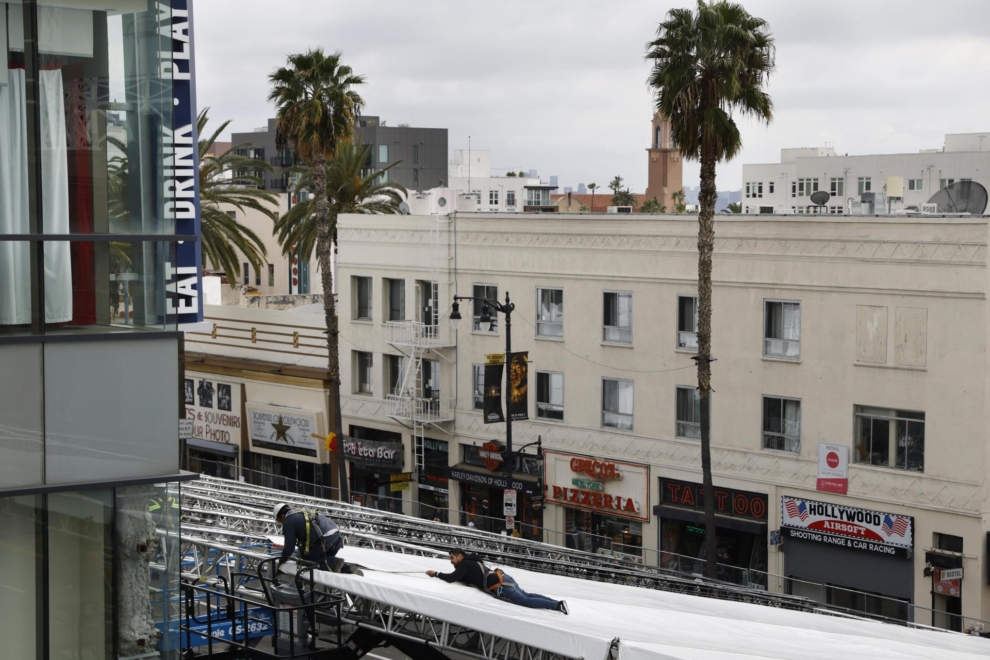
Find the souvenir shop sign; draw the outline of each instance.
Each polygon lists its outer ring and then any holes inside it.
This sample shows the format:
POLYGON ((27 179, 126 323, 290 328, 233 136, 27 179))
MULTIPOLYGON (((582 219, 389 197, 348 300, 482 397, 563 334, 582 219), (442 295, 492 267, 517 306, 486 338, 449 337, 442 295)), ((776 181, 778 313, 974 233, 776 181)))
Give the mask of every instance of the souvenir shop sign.
POLYGON ((404 457, 404 450, 401 442, 349 438, 345 438, 343 446, 344 455, 349 460, 360 465, 385 467, 397 469, 401 469, 404 457))
MULTIPOLYGON (((714 487, 715 512, 720 515, 766 522, 768 513, 768 496, 760 493, 724 488, 714 487)), ((702 484, 670 479, 660 478, 661 502, 666 505, 703 511, 705 503, 704 489, 702 484)))
POLYGON ((259 448, 312 457, 317 457, 317 441, 313 436, 318 434, 318 412, 309 411, 281 406, 247 403, 249 430, 252 446, 259 448))
POLYGON ((209 376, 188 372, 184 382, 184 403, 186 419, 192 421, 193 426, 190 438, 240 446, 242 423, 242 384, 221 381, 209 376))
POLYGON ((544 450, 544 475, 547 492, 547 503, 577 509, 642 521, 648 520, 649 484, 649 466, 596 457, 584 456, 544 450))
POLYGON ((850 507, 789 496, 781 496, 782 527, 787 529, 789 537, 829 544, 890 556, 906 556, 906 550, 913 548, 913 517, 850 507))

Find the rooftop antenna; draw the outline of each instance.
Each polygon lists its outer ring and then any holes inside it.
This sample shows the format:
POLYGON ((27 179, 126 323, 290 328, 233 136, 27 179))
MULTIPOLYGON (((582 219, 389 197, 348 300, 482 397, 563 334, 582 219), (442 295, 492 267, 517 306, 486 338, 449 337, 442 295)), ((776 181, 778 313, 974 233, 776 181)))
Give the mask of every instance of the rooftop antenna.
POLYGON ((472 191, 471 184, 471 135, 468 136, 469 142, 469 161, 468 166, 469 164, 468 175, 468 192, 470 195, 472 191))
POLYGON ((818 206, 818 213, 822 214, 825 206, 831 197, 831 194, 827 191, 821 190, 813 193, 810 197, 811 201, 818 206))

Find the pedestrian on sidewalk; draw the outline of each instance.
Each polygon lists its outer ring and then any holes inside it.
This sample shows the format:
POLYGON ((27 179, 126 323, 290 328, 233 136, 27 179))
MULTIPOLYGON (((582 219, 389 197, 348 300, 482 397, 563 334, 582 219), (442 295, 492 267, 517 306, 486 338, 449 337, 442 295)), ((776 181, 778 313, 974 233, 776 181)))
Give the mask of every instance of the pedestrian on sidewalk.
POLYGON ((567 615, 569 612, 565 601, 557 600, 538 594, 531 594, 522 589, 514 579, 500 569, 489 570, 478 555, 459 549, 449 551, 450 561, 456 570, 450 573, 442 573, 432 570, 426 572, 429 577, 436 577, 448 583, 460 582, 477 588, 502 600, 521 606, 529 608, 553 610, 567 615))

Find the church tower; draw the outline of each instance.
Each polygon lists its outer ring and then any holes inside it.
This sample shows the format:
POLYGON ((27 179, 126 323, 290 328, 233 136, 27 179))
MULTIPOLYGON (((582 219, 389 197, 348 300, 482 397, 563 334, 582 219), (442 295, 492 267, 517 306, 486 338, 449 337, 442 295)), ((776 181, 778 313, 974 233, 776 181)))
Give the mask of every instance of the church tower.
POLYGON ((653 117, 651 132, 651 146, 647 149, 648 155, 648 182, 645 194, 646 199, 656 199, 666 207, 667 212, 672 212, 674 207, 672 194, 683 189, 682 180, 682 160, 678 151, 672 147, 670 123, 657 112, 653 117))

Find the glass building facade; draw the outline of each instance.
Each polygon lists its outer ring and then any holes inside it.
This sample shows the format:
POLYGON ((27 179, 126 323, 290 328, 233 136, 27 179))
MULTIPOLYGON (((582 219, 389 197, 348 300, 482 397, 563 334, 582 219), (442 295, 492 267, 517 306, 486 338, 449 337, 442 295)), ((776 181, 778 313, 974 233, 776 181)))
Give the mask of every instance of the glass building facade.
POLYGON ((176 636, 163 634, 176 620, 178 606, 179 496, 184 475, 179 471, 179 308, 175 279, 181 250, 197 245, 195 183, 195 131, 176 132, 176 108, 181 106, 173 84, 192 69, 187 0, 0 0, 0 40, 7 57, 0 69, 0 583, 0 656, 29 660, 177 657, 176 636), (177 68, 173 56, 179 42, 187 42, 186 61, 177 68))

